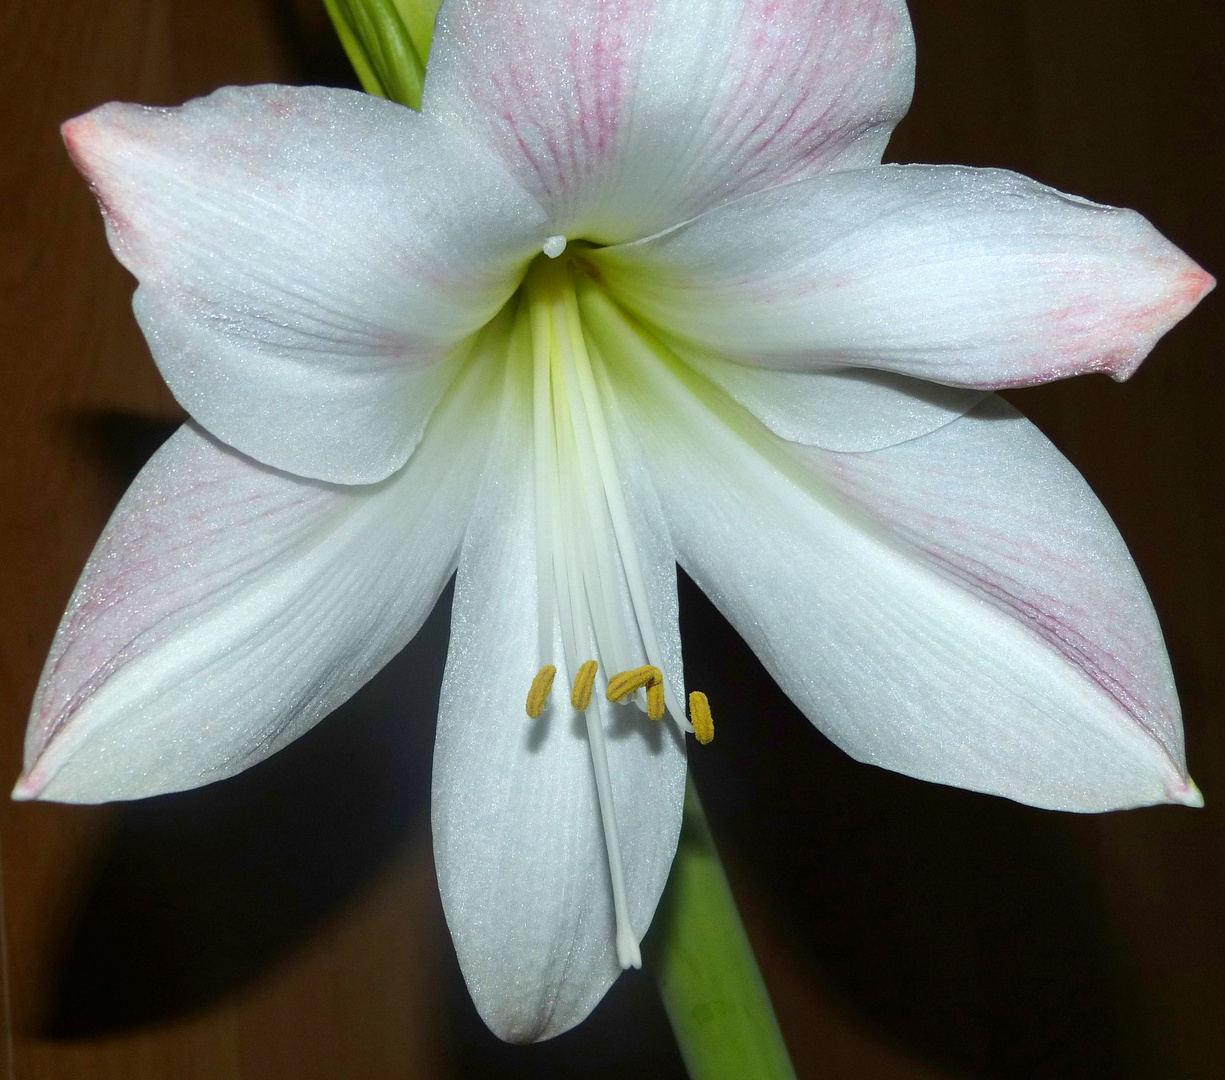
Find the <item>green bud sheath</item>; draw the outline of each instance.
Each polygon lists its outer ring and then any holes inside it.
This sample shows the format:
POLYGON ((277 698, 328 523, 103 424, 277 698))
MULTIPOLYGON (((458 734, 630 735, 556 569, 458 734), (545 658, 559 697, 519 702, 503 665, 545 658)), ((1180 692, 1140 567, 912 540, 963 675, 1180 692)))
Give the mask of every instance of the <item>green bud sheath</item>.
POLYGON ((414 109, 419 109, 426 68, 436 15, 441 0, 323 0, 340 40, 366 92, 400 102, 414 109))

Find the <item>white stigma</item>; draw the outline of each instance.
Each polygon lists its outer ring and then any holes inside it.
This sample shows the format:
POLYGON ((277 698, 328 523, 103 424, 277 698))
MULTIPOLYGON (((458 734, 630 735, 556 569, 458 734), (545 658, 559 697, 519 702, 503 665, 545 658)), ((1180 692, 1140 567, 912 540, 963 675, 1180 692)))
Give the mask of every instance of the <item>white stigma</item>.
POLYGON ((551 259, 555 259, 563 253, 567 245, 567 240, 565 236, 560 234, 550 236, 544 240, 542 247, 543 253, 551 259))

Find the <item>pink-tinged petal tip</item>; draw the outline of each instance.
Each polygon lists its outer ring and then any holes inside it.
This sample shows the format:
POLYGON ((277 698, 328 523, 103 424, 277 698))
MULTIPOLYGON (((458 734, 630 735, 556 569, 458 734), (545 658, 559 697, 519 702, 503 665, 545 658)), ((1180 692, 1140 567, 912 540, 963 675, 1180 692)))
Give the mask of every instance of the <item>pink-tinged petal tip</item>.
POLYGON ((74 166, 88 179, 92 181, 91 170, 91 161, 99 133, 99 126, 96 115, 97 110, 68 119, 60 127, 61 135, 74 166))
POLYGON ((60 131, 65 143, 71 153, 79 146, 84 130, 88 125, 90 114, 86 113, 71 118, 61 124, 60 131))
POLYGON ((1171 274, 1168 288, 1153 304, 1136 310, 1122 320, 1120 328, 1131 340, 1146 343, 1139 348, 1131 347, 1103 367, 1115 381, 1123 382, 1134 374, 1155 342, 1187 316, 1216 285, 1216 279, 1179 252, 1168 261, 1175 273, 1171 274))
POLYGON ((96 128, 89 113, 64 121, 60 128, 61 135, 73 166, 93 185, 93 178, 91 174, 89 145, 96 128))
POLYGON ((1182 292, 1179 298, 1185 306, 1179 317, 1183 316, 1196 306, 1208 293, 1214 289, 1217 283, 1215 278, 1200 267, 1196 266, 1184 273, 1180 279, 1182 292))
POLYGON ((1205 805, 1202 793, 1196 784, 1189 777, 1176 785, 1170 785, 1169 792, 1170 802, 1193 808, 1201 808, 1205 805))
POLYGON ((33 801, 39 798, 47 783, 47 777, 36 771, 22 773, 11 794, 11 798, 15 801, 33 801))

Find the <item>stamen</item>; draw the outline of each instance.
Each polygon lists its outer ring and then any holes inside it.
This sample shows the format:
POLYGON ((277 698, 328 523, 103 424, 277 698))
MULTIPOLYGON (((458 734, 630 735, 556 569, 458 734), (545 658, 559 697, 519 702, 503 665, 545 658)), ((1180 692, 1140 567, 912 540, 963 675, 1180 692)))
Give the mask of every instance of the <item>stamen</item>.
MULTIPOLYGON (((606 496, 606 507, 611 519, 612 529, 621 558, 621 567, 635 614, 647 659, 657 665, 661 651, 654 627, 646 594, 647 590, 634 539, 628 511, 618 478, 611 438, 598 402, 599 396, 591 357, 583 330, 576 294, 572 286, 564 298, 564 315, 571 347, 568 351, 574 363, 590 424, 589 432, 606 496)), ((680 709, 673 708, 674 716, 684 716, 680 709)), ((665 702, 671 693, 665 687, 665 702)))
POLYGON ((618 702, 633 693, 643 688, 658 685, 662 688, 662 673, 658 667, 651 665, 644 666, 619 673, 609 681, 606 693, 608 700, 618 702))
POLYGON ((571 695, 571 702, 573 707, 580 712, 584 711, 590 706, 595 677, 598 670, 598 663, 594 660, 588 660, 582 664, 576 677, 571 695))
POLYGON ((646 694, 647 704, 647 715, 652 720, 658 721, 663 719, 665 714, 665 697, 662 679, 660 682, 648 685, 646 694))
POLYGON ((562 655, 554 659, 572 681, 571 703, 584 717, 613 895, 617 954, 622 967, 639 967, 642 959, 632 922, 607 749, 608 706, 594 694, 599 671, 622 671, 621 685, 610 688, 607 698, 616 701, 645 688, 649 715, 659 718, 670 712, 684 730, 690 727, 664 684, 659 664, 662 654, 652 621, 646 583, 604 413, 610 401, 602 398, 578 309, 573 264, 558 258, 566 249, 566 238, 550 236, 541 247, 549 259, 535 261, 525 281, 526 310, 531 333, 539 601, 540 660, 554 658, 558 633, 562 655), (647 667, 625 671, 645 659, 647 667))
POLYGON ((692 691, 689 696, 690 714, 695 736, 698 742, 703 745, 708 745, 714 738, 713 718, 707 696, 702 691, 692 691))
POLYGON ((548 699, 557 670, 555 666, 550 664, 542 667, 533 679, 526 701, 526 711, 529 718, 536 719, 542 714, 548 699))

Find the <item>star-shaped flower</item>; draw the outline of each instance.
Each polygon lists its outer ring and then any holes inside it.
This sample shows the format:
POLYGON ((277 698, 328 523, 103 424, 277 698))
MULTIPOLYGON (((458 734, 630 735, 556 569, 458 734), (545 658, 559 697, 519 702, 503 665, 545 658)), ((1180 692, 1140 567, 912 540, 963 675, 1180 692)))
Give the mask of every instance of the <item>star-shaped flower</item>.
MULTIPOLYGON (((434 842, 444 905, 468 984, 487 1023, 506 1039, 542 1039, 578 1023, 637 954, 677 846, 689 721, 677 622, 676 563, 706 590, 809 718, 853 757, 917 776, 1050 807, 1086 811, 1199 798, 1186 774, 1176 699, 1156 620, 1122 540, 1078 474, 1025 419, 988 391, 1098 370, 1123 379, 1213 282, 1136 214, 1090 203, 1004 171, 878 164, 911 93, 914 45, 901 0, 459 0, 442 11, 421 113, 347 90, 232 87, 173 110, 108 104, 64 126, 70 152, 99 195, 114 252, 140 281, 134 308, 161 371, 193 418, 144 468, 99 542, 57 635, 34 708, 19 796, 89 803, 184 789, 232 775, 286 745, 350 696, 413 636, 453 572, 457 581, 434 764, 434 842)), ((698 694, 689 715, 704 740, 713 721, 698 694)))

